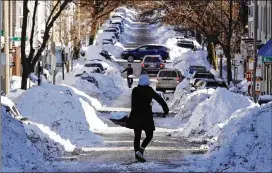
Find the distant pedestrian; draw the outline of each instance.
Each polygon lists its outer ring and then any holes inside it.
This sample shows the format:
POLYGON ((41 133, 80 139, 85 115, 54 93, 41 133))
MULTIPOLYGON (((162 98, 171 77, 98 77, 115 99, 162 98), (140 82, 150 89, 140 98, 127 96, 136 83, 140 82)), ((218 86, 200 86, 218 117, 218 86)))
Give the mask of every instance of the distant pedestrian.
POLYGON ((133 83, 133 76, 132 78, 133 72, 133 67, 132 69, 131 64, 128 64, 128 66, 124 71, 123 69, 122 73, 127 72, 127 80, 128 86, 130 89, 133 83))
POLYGON ((127 128, 134 129, 134 145, 135 157, 138 161, 142 162, 146 161, 143 155, 145 149, 153 137, 153 132, 155 129, 154 121, 153 118, 152 107, 151 105, 152 99, 155 99, 162 107, 164 111, 164 115, 168 115, 169 109, 166 103, 163 98, 154 91, 152 87, 149 86, 150 84, 149 76, 146 74, 144 74, 140 76, 138 86, 133 89, 132 91, 132 95, 131 112, 126 125, 127 128), (146 137, 140 147, 140 142, 142 130, 144 130, 146 135, 146 137))

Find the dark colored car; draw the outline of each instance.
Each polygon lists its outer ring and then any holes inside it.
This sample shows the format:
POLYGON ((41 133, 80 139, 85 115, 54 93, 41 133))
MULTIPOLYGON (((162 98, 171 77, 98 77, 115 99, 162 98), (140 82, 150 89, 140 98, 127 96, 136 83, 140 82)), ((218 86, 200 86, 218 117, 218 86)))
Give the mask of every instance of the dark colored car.
POLYGON ((190 66, 188 70, 189 73, 192 74, 196 71, 199 72, 203 72, 207 71, 205 67, 201 66, 190 66))
POLYGON ((213 74, 209 72, 197 72, 195 71, 192 76, 191 81, 190 79, 190 84, 194 86, 196 83, 202 79, 211 79, 215 80, 215 78, 213 74))
POLYGON ((164 66, 163 61, 161 57, 162 56, 149 55, 145 56, 142 63, 141 64, 142 73, 144 71, 148 73, 150 73, 157 74, 160 70, 165 68, 165 64, 164 66))
POLYGON ((161 56, 163 60, 165 60, 169 59, 169 49, 163 46, 159 45, 144 45, 132 50, 123 51, 121 55, 121 58, 127 60, 129 62, 133 62, 135 60, 143 60, 143 58, 147 55, 159 55, 161 56))

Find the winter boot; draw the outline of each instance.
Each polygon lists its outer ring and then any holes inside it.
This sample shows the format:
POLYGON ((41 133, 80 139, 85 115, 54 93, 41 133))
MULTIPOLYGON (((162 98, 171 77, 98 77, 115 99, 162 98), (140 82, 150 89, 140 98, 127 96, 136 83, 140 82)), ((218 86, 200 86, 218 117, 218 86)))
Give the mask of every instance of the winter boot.
POLYGON ((147 161, 146 160, 140 152, 141 151, 137 151, 135 154, 135 156, 136 160, 143 163, 147 161))
POLYGON ((144 154, 144 150, 146 150, 142 147, 140 147, 139 151, 143 156, 144 154))

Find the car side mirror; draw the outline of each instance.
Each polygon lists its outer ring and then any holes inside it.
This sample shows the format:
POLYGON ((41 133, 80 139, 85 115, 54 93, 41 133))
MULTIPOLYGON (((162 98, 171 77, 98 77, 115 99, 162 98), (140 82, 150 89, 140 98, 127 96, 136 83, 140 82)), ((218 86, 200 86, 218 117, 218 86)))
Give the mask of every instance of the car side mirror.
POLYGON ((166 101, 170 100, 169 99, 169 97, 166 97, 166 101))

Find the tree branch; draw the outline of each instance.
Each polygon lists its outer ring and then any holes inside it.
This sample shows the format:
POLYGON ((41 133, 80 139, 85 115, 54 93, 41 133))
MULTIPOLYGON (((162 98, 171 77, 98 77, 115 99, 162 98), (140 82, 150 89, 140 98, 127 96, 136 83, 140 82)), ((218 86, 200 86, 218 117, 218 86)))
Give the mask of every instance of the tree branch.
POLYGON ((28 62, 28 58, 27 60, 25 52, 26 42, 26 37, 27 23, 27 19, 29 11, 28 8, 28 0, 24 0, 23 3, 23 21, 22 25, 21 40, 21 49, 22 63, 23 65, 28 62))
POLYGON ((34 55, 35 51, 33 48, 33 42, 34 32, 36 20, 36 15, 38 4, 38 0, 35 0, 34 9, 32 19, 32 25, 30 39, 30 53, 29 57, 32 57, 34 55))
POLYGON ((69 3, 73 0, 64 0, 64 1, 61 5, 59 11, 53 16, 51 21, 50 22, 47 26, 44 34, 44 38, 41 46, 37 53, 31 62, 32 65, 35 65, 39 59, 46 45, 48 40, 49 40, 50 37, 49 32, 51 28, 52 28, 54 23, 60 15, 63 10, 67 7, 68 3, 69 3))

